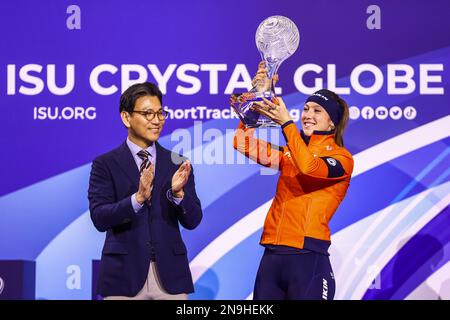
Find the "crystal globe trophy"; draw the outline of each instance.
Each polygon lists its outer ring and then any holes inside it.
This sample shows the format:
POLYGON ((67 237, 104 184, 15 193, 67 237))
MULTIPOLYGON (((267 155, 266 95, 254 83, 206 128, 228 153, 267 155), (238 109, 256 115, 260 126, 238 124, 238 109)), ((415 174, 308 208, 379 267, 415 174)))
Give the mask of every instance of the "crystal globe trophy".
POLYGON ((299 32, 295 24, 289 18, 282 16, 271 16, 263 21, 259 26, 255 34, 256 45, 268 70, 268 81, 262 81, 255 83, 253 87, 249 92, 233 94, 230 99, 230 104, 246 127, 275 127, 279 125, 267 117, 260 114, 252 108, 254 102, 262 101, 263 97, 271 101, 275 96, 273 78, 282 62, 292 55, 297 49, 299 45, 299 32))

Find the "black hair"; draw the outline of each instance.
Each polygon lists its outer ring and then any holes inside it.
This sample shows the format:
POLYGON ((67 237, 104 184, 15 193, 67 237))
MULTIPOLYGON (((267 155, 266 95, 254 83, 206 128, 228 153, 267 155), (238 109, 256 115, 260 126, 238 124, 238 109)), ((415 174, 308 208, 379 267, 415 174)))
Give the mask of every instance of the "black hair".
POLYGON ((162 106, 162 94, 158 87, 154 84, 149 82, 142 83, 138 83, 131 86, 121 95, 120 102, 120 112, 126 111, 126 112, 130 113, 134 111, 135 104, 137 99, 143 96, 156 96, 159 100, 162 106))

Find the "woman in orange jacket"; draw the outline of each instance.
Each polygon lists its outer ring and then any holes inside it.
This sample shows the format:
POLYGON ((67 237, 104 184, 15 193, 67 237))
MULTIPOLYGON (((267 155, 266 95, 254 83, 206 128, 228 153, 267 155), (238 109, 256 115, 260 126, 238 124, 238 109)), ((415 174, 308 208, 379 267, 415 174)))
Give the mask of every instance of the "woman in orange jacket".
MULTIPOLYGON (((306 100, 301 117, 302 131, 298 130, 281 98, 276 98, 272 101, 264 99, 264 103, 252 105, 258 112, 280 124, 287 146, 279 147, 253 137, 254 128, 247 128, 240 122, 234 141, 234 147, 241 153, 263 165, 277 169, 280 173, 275 196, 266 218, 260 244, 266 247, 258 270, 254 290, 254 300, 277 299, 333 299, 335 290, 335 281, 329 258, 328 249, 331 243, 330 238, 329 222, 347 192, 353 167, 353 157, 343 146, 343 132, 348 120, 348 104, 332 91, 323 89, 316 92, 306 100)), ((266 71, 261 63, 255 81, 267 80, 266 71)))

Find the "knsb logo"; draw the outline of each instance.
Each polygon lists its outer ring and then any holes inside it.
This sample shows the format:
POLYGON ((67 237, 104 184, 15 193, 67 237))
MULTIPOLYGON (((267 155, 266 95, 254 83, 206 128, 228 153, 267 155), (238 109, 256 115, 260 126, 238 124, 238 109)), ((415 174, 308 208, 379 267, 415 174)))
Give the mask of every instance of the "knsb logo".
POLYGON ((336 166, 337 163, 335 159, 331 158, 326 158, 326 161, 332 166, 336 166))
POLYGON ((0 277, 0 295, 1 295, 4 289, 4 283, 5 283, 3 279, 0 277))

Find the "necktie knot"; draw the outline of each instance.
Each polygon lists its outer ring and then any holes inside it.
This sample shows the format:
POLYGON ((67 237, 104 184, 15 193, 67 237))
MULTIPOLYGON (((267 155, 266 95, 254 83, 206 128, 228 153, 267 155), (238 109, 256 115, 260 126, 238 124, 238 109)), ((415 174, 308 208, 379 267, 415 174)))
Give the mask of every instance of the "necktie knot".
POLYGON ((144 161, 146 158, 147 160, 150 155, 150 153, 146 150, 142 150, 138 152, 137 155, 138 155, 140 159, 144 161))
POLYGON ((142 162, 140 166, 140 173, 142 173, 142 171, 150 165, 149 156, 151 156, 149 152, 146 150, 142 150, 137 153, 138 157, 142 160, 142 162))

